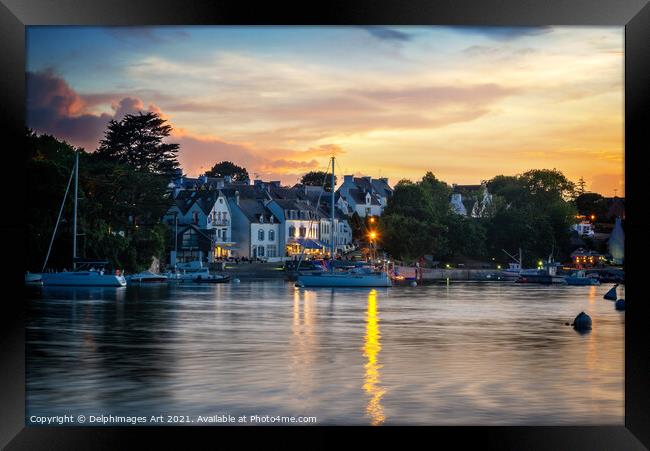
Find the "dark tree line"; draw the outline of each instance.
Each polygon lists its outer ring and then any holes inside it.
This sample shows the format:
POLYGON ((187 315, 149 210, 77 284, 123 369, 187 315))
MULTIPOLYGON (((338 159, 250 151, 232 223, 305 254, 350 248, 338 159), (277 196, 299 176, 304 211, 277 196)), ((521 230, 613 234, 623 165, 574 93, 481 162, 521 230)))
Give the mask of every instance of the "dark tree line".
POLYGON ((570 226, 575 222, 574 185, 558 170, 532 170, 517 176, 497 176, 487 182, 487 187, 492 196, 492 201, 487 211, 478 218, 466 217, 453 213, 449 201, 452 189, 429 172, 418 182, 403 180, 396 185, 394 193, 380 219, 381 238, 383 247, 395 257, 407 260, 413 260, 428 254, 439 260, 452 260, 456 258, 503 261, 507 259, 501 249, 516 252, 520 247, 524 250, 525 263, 530 264, 553 253, 556 259, 565 259, 571 251, 570 226))
MULTIPOLYGON (((75 151, 79 153, 78 255, 87 258, 108 259, 112 267, 135 271, 149 268, 153 257, 164 257, 169 231, 159 220, 172 202, 168 194, 169 175, 178 165, 176 158, 178 145, 163 142, 172 129, 154 113, 126 115, 122 121, 111 121, 97 152, 89 153, 48 135, 38 135, 27 129, 26 136, 28 187, 27 191, 28 265, 31 270, 40 272, 54 228, 58 213, 74 163, 75 151)), ((48 265, 51 269, 71 268, 72 259, 72 231, 73 206, 72 189, 68 196, 48 265)))

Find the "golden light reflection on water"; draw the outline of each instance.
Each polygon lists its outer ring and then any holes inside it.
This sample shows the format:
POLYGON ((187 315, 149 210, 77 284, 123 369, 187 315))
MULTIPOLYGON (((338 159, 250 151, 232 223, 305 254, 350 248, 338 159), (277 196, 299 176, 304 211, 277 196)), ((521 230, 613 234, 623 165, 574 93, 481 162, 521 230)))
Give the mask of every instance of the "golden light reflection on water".
POLYGON ((291 364, 290 365, 293 384, 292 384, 299 399, 306 402, 310 394, 314 387, 313 374, 312 369, 315 357, 315 350, 317 345, 314 332, 314 315, 315 311, 314 306, 316 299, 316 294, 311 291, 295 289, 293 295, 292 350, 291 364))
POLYGON ((377 310, 377 292, 374 288, 368 295, 366 327, 366 332, 364 346, 364 355, 367 359, 365 370, 363 389, 370 397, 366 409, 366 413, 371 419, 371 425, 381 425, 385 420, 384 409, 381 403, 381 398, 385 394, 386 390, 379 385, 380 379, 379 371, 381 367, 378 363, 378 355, 381 349, 378 311, 377 310))

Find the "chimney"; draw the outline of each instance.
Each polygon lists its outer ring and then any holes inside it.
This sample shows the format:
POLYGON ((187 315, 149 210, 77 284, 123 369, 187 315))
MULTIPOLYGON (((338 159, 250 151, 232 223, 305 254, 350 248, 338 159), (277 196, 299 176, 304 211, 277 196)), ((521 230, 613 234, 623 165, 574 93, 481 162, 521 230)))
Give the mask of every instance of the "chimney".
POLYGON ((353 183, 353 175, 344 175, 344 183, 346 184, 353 183))
POLYGON ((240 196, 239 191, 235 191, 235 201, 238 206, 239 206, 239 204, 240 196))
POLYGON ((205 175, 201 175, 200 177, 199 175, 199 180, 202 184, 206 184, 207 182, 207 176, 205 175))
POLYGON ((224 179, 225 183, 229 183, 228 184, 232 183, 232 177, 228 175, 227 175, 223 177, 225 178, 224 179))

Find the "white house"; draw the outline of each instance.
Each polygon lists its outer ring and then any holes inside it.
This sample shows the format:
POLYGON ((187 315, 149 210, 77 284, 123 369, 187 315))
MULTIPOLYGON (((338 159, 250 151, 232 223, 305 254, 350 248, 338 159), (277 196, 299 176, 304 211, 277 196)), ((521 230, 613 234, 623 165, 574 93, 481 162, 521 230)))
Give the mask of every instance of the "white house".
MULTIPOLYGON (((207 247, 201 243, 201 254, 207 257, 208 261, 212 262, 216 258, 229 256, 235 243, 232 238, 232 231, 231 214, 226 196, 221 190, 205 189, 201 190, 181 190, 174 199, 174 203, 162 218, 172 229, 174 234, 182 233, 185 235, 194 233, 208 238, 210 243, 207 247), (190 230, 189 225, 193 226, 190 230)), ((183 248, 184 239, 179 240, 177 235, 173 242, 174 253, 171 259, 173 264, 180 260, 180 255, 190 255, 186 258, 194 257, 194 253, 187 254, 186 249, 183 248), (175 255, 177 249, 179 256, 175 255)))
POLYGON ((245 197, 237 190, 228 199, 232 213, 234 238, 237 243, 235 254, 237 257, 256 258, 271 261, 280 260, 283 255, 283 244, 281 240, 281 222, 266 205, 270 200, 253 197, 245 197))
POLYGON ((337 204, 342 211, 348 215, 352 215, 355 211, 360 217, 373 216, 380 216, 388 202, 388 199, 392 196, 393 190, 388 184, 387 178, 381 178, 374 180, 369 176, 359 177, 355 177, 351 175, 345 175, 343 182, 337 191, 338 197, 337 204))
POLYGON ((320 240, 320 223, 321 215, 317 208, 311 205, 308 200, 300 199, 272 199, 266 205, 269 210, 281 220, 280 235, 280 242, 284 247, 283 255, 290 256, 301 254, 304 248, 305 253, 322 252, 325 250, 325 246, 320 240))

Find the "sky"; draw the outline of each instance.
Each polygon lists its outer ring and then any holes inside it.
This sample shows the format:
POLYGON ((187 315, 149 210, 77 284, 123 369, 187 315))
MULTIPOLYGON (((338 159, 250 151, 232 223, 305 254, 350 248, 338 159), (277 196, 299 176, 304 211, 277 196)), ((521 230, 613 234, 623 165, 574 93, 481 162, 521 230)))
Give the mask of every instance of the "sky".
POLYGON ((513 175, 532 169, 559 169, 574 182, 583 176, 587 189, 607 196, 624 195, 624 64, 623 27, 445 27, 441 26, 369 27, 188 26, 180 27, 77 27, 27 26, 27 125, 40 133, 47 133, 90 151, 96 149, 109 121, 137 111, 156 111, 174 127, 169 141, 180 143, 179 161, 186 175, 197 176, 224 159, 246 167, 251 177, 293 184, 307 171, 326 169, 330 155, 336 155, 336 173, 388 177, 391 185, 402 179, 419 180, 428 170, 449 184, 476 184, 500 174, 513 175))

